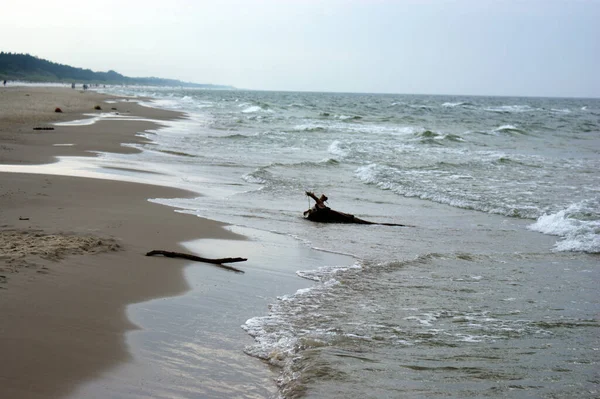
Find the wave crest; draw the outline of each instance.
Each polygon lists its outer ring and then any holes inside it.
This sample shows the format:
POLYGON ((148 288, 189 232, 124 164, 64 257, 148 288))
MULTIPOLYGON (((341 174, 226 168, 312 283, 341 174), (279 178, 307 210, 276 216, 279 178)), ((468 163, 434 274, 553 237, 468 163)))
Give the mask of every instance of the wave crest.
POLYGON ((508 124, 507 125, 503 125, 493 130, 493 133, 498 133, 517 134, 526 134, 528 133, 524 130, 512 125, 508 124))
POLYGON ((562 240, 556 243, 554 249, 560 252, 565 252, 578 251, 590 253, 600 253, 600 197, 589 200, 585 200, 571 205, 564 209, 552 214, 545 214, 539 217, 536 222, 527 227, 531 230, 540 232, 545 234, 559 236, 562 240))

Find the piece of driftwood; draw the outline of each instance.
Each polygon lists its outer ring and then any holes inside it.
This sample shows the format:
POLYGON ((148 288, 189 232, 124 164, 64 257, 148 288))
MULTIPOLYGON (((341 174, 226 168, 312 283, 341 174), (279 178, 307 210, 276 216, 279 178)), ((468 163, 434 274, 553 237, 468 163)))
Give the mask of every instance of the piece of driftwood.
POLYGON ((328 199, 324 194, 318 197, 313 193, 308 191, 304 193, 315 201, 315 205, 303 213, 306 219, 314 222, 327 223, 349 223, 358 224, 379 225, 392 226, 409 227, 408 225, 391 223, 378 223, 365 220, 358 218, 351 214, 335 211, 324 204, 328 199))
POLYGON ((33 130, 54 130, 54 127, 34 127, 33 130))
POLYGON ((161 250, 153 250, 145 254, 149 256, 161 255, 166 257, 175 258, 181 258, 201 262, 213 264, 219 267, 232 271, 239 273, 244 273, 244 271, 228 265, 224 265, 221 263, 230 263, 246 261, 248 259, 239 257, 233 258, 221 258, 217 259, 205 258, 189 254, 184 253, 161 250))

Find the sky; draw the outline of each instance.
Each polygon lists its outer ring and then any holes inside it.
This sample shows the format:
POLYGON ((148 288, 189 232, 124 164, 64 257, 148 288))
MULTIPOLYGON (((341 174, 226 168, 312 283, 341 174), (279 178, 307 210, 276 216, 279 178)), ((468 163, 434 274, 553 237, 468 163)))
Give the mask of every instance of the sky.
POLYGON ((99 71, 113 70, 131 77, 162 77, 192 82, 230 85, 240 88, 264 90, 359 92, 379 93, 583 97, 600 97, 600 0, 221 0, 108 0, 96 1, 0 0, 0 51, 26 53, 58 63, 99 71))

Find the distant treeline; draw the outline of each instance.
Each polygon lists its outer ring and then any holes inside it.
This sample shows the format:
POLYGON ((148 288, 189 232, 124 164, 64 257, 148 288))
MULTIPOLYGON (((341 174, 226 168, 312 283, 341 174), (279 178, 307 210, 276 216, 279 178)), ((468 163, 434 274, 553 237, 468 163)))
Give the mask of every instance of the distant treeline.
POLYGON ((33 82, 53 82, 126 85, 178 86, 221 89, 230 89, 234 87, 229 86, 184 82, 177 80, 152 77, 144 77, 138 78, 128 77, 111 70, 107 72, 95 72, 89 69, 84 69, 56 63, 27 54, 0 52, 0 80, 15 80, 33 82))

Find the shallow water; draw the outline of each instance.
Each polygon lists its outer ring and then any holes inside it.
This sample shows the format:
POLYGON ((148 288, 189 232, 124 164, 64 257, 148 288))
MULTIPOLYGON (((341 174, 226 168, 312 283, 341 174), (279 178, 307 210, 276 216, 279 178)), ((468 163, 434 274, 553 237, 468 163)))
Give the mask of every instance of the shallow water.
POLYGON ((248 261, 235 266, 247 271, 243 274, 233 273, 208 264, 190 264, 184 271, 191 290, 182 296, 158 299, 129 306, 127 312, 129 318, 142 329, 127 333, 127 342, 134 360, 107 372, 101 377, 83 385, 69 397, 76 398, 147 398, 266 398, 279 396, 273 372, 259 360, 244 353, 244 348, 254 341, 241 327, 249 315, 264 311, 280 295, 307 287, 309 283, 293 274, 296 269, 324 263, 343 264, 352 260, 344 256, 314 251, 288 237, 271 233, 233 227, 236 233, 245 235, 248 240, 234 241, 204 239, 185 243, 190 251, 208 257, 223 257, 223 247, 230 254, 248 257, 248 261))
POLYGON ((598 371, 597 271, 589 270, 590 260, 567 255, 558 261, 538 254, 497 254, 493 257, 461 253, 455 255, 430 254, 411 261, 365 266, 335 275, 337 283, 326 283, 310 292, 297 293, 293 298, 278 303, 269 318, 280 317, 285 320, 285 334, 298 338, 294 348, 295 356, 282 364, 285 376, 299 376, 281 383, 286 398, 304 394, 308 397, 445 397, 491 397, 520 395, 539 397, 570 397, 574 391, 585 397, 597 395, 598 371))

